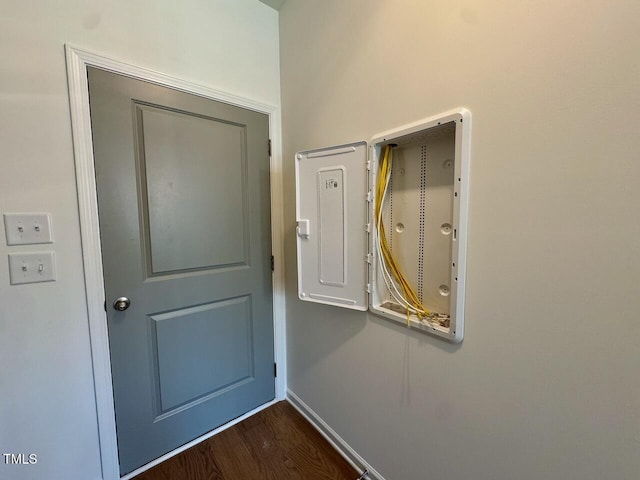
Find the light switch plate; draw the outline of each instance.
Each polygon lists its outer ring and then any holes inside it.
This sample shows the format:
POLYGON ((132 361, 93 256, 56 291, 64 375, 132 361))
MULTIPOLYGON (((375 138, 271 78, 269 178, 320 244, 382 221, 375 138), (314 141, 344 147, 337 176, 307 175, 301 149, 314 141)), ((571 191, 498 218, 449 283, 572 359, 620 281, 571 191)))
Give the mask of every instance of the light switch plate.
POLYGON ((53 251, 45 252, 33 252, 13 253, 9 254, 9 267, 10 285, 16 285, 30 283, 35 283, 52 281, 56 281, 55 262, 55 255, 53 251))
POLYGON ((36 244, 53 243, 50 215, 46 213, 4 213, 4 222, 7 245, 19 245, 36 244))

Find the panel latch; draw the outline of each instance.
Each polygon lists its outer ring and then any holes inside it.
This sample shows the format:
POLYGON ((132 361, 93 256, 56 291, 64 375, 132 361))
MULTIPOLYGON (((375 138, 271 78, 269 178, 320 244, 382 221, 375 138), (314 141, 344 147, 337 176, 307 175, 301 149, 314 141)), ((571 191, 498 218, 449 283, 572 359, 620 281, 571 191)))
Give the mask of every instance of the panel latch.
POLYGON ((297 235, 303 238, 309 238, 310 234, 310 223, 308 219, 303 219, 305 220, 298 220, 297 223, 297 235))

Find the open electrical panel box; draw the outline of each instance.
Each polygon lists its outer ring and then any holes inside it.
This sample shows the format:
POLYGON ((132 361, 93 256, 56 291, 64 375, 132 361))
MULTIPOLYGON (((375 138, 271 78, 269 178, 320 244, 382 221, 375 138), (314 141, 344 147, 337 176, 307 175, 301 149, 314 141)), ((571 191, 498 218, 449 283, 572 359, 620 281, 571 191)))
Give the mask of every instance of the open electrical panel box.
POLYGON ((297 233, 298 295, 301 300, 321 303, 373 313, 456 343, 462 341, 464 330, 464 305, 471 114, 466 109, 459 109, 376 135, 369 141, 299 152, 295 156, 297 233), (403 282, 411 285, 408 293, 403 282))

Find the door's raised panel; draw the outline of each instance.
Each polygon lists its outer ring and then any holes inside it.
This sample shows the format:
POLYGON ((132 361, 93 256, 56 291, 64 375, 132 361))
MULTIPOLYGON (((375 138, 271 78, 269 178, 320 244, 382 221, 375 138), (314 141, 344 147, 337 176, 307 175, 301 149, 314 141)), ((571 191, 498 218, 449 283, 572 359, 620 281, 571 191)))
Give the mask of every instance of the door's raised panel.
POLYGON ((155 364, 155 374, 157 414, 163 416, 178 408, 182 410, 250 381, 254 374, 251 302, 250 295, 177 310, 150 315, 153 348, 155 364))
POLYGON ((246 140, 245 127, 211 118, 145 105, 137 104, 136 108, 137 118, 137 138, 141 194, 147 250, 147 270, 149 275, 197 269, 207 269, 248 263, 247 192, 246 140))

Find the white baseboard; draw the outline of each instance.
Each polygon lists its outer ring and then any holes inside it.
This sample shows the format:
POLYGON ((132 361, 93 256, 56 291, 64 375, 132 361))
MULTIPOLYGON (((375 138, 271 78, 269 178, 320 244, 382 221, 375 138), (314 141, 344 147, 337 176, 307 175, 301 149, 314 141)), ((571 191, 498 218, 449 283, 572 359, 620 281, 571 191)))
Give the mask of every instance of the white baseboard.
POLYGON ((287 401, 309 421, 318 431, 338 452, 343 457, 357 470, 359 474, 365 471, 369 472, 361 479, 372 480, 386 480, 370 465, 333 430, 325 421, 294 393, 289 389, 287 389, 287 401))

